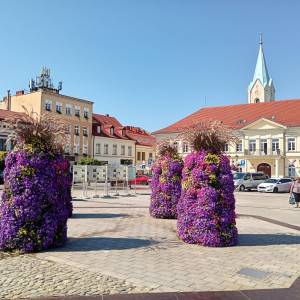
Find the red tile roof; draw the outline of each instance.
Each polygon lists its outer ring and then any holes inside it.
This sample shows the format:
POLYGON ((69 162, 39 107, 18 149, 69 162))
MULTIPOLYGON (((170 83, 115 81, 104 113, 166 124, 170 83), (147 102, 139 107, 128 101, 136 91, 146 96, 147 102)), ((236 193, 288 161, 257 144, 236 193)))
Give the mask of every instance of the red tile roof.
POLYGON ((245 104, 225 106, 203 108, 175 123, 167 127, 154 132, 152 134, 162 134, 179 132, 188 127, 196 124, 201 121, 217 120, 223 122, 223 124, 234 129, 239 129, 244 127, 261 118, 267 119, 288 127, 295 127, 300 126, 300 99, 296 99, 294 100, 280 100, 268 103, 245 104))
POLYGON ((93 114, 93 119, 98 122, 104 125, 111 125, 115 127, 122 127, 122 124, 114 117, 112 117, 108 115, 93 114))
POLYGON ((148 146, 152 147, 155 143, 156 139, 144 130, 140 128, 131 126, 124 126, 114 117, 106 115, 93 114, 93 135, 114 138, 134 140, 139 145, 148 146), (114 133, 112 136, 110 133, 110 127, 114 127, 114 133), (101 125, 101 131, 99 134, 97 131, 97 126, 101 125), (125 135, 122 134, 123 130, 125 130, 125 135))
POLYGON ((151 147, 155 145, 156 141, 156 138, 148 133, 144 130, 140 128, 131 126, 126 126, 127 134, 128 137, 137 141, 137 144, 143 146, 147 146, 151 147))
POLYGON ((19 112, 15 112, 6 110, 0 109, 0 120, 3 120, 7 118, 15 117, 19 117, 24 116, 24 113, 19 112))

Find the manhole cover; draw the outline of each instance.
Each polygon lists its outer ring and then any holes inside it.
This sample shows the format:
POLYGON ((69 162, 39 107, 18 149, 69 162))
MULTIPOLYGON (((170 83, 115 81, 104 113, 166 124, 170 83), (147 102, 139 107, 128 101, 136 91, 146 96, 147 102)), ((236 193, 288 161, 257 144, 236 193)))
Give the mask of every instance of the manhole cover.
POLYGON ((250 268, 242 268, 238 273, 242 275, 243 275, 258 279, 263 279, 267 277, 267 276, 271 274, 268 272, 258 270, 250 268))

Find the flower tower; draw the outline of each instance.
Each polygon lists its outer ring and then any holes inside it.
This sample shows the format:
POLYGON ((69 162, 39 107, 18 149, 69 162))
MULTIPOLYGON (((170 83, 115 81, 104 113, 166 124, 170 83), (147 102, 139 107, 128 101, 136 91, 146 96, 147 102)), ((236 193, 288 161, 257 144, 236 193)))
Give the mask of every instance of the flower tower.
POLYGON ((235 209, 234 186, 232 173, 229 160, 227 156, 223 154, 223 150, 226 143, 233 140, 230 131, 225 128, 220 124, 215 122, 209 122, 200 124, 188 130, 184 136, 190 143, 194 151, 185 158, 182 179, 182 194, 177 206, 178 211, 177 228, 179 237, 184 241, 188 243, 212 247, 219 247, 232 246, 237 243, 237 234, 235 209))
POLYGON ((171 145, 170 143, 162 143, 159 147, 159 151, 158 155, 159 157, 154 164, 152 171, 152 176, 151 187, 152 191, 150 207, 150 215, 156 218, 168 218, 172 219, 177 217, 177 204, 181 194, 181 176, 183 165, 182 159, 179 156, 176 147, 171 145))
POLYGON ((72 177, 69 171, 69 164, 62 155, 62 149, 59 139, 64 133, 65 126, 49 115, 37 116, 27 111, 23 118, 6 120, 9 124, 14 126, 14 139, 16 143, 14 150, 8 154, 5 162, 4 179, 4 189, 0 206, 0 249, 6 251, 17 251, 22 253, 35 252, 64 245, 67 238, 67 219, 72 215, 71 189, 72 177))

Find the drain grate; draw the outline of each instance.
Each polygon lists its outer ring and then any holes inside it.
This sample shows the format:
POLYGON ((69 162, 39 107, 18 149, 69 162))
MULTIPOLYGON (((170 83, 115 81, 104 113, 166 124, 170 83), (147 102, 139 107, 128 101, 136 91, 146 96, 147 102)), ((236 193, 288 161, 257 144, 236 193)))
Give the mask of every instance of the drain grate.
POLYGON ((263 271, 250 268, 242 268, 238 273, 242 275, 243 275, 254 278, 259 279, 263 279, 267 277, 267 276, 271 274, 270 272, 263 271))

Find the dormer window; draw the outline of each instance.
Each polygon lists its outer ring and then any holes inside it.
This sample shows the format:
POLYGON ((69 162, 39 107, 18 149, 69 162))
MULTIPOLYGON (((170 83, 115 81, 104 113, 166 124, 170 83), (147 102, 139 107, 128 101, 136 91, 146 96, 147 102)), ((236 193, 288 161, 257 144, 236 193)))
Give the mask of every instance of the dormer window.
POLYGON ((110 129, 110 135, 114 135, 114 128, 112 126, 110 129))
POLYGON ((122 131, 122 136, 126 137, 125 136, 126 134, 126 130, 124 128, 122 131))
POLYGON ((97 126, 97 133, 100 134, 101 132, 101 126, 97 126))

